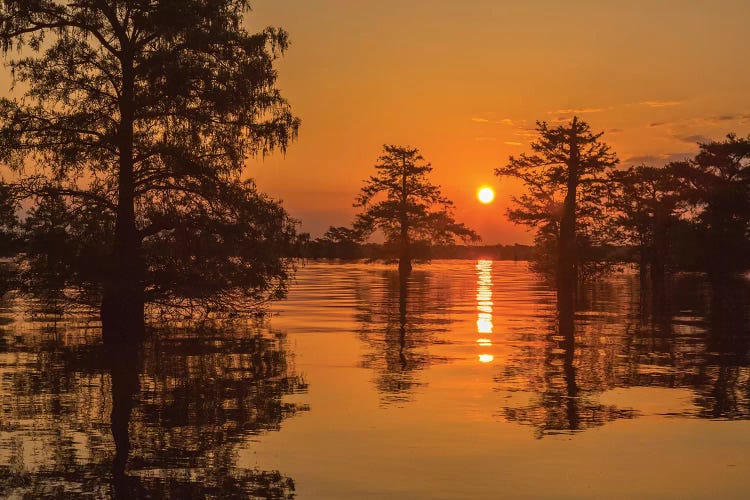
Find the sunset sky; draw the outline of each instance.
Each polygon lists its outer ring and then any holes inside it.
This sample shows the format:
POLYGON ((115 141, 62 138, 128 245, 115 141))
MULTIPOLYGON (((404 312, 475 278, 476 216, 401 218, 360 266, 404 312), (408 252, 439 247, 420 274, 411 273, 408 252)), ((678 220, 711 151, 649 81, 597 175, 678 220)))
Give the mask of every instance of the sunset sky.
MULTIPOLYGON (((643 162, 656 165, 695 153, 697 140, 718 139, 730 131, 746 136, 750 130, 750 66, 746 63, 750 45, 747 22, 750 17, 750 3, 745 0, 604 2, 598 1, 408 0, 255 0, 246 23, 254 32, 270 25, 287 29, 293 45, 278 64, 280 88, 302 121, 299 137, 284 154, 249 161, 246 175, 255 178, 260 188, 280 200, 315 238, 332 225, 349 225, 356 210, 351 205, 364 179, 370 174, 384 143, 417 146, 434 167, 433 178, 456 204, 457 218, 477 230, 486 243, 530 243, 532 235, 504 218, 509 199, 520 187, 511 180, 494 178, 492 169, 505 163, 509 155, 527 151, 536 119, 557 122, 578 115, 603 132, 625 166, 643 162), (488 183, 498 192, 494 202, 483 206, 476 198, 477 189, 488 183)), ((8 72, 0 76, 2 89, 11 87, 8 72)))
POLYGON ((255 0, 247 23, 255 30, 268 25, 281 26, 290 33, 292 47, 278 65, 281 89, 303 121, 299 137, 286 154, 250 162, 247 174, 256 179, 260 188, 281 199, 293 215, 303 221, 302 229, 317 237, 330 225, 348 225, 355 211, 351 204, 364 179, 369 175, 384 142, 417 146, 434 167, 433 177, 456 204, 458 218, 475 228, 487 243, 531 242, 530 234, 506 221, 504 214, 510 196, 518 191, 518 185, 493 177, 492 169, 527 149, 535 120, 557 121, 578 113, 613 146, 624 165, 645 162, 656 165, 695 152, 695 140, 717 139, 732 131, 745 136, 750 130, 750 67, 746 63, 750 40, 746 23, 750 16, 750 1, 528 1, 472 0, 457 2, 434 0, 255 0), (498 195, 494 203, 486 206, 476 200, 476 189, 484 183, 494 186, 498 195))

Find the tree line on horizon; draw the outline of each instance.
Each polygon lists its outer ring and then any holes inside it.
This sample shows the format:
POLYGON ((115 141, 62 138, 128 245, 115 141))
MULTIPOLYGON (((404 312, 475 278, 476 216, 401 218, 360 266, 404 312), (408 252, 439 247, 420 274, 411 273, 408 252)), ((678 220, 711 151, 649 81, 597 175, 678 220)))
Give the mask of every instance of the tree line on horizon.
MULTIPOLYGON (((350 227, 333 227, 318 241, 307 238, 279 202, 258 191, 252 181, 240 180, 246 158, 283 149, 296 137, 300 122, 278 89, 275 63, 288 47, 288 34, 277 27, 250 34, 242 25, 250 4, 245 0, 162 0, 155 2, 84 0, 80 2, 5 0, 0 3, 0 39, 4 53, 16 55, 7 65, 23 97, 0 100, 0 161, 20 176, 18 181, 0 186, 0 249, 5 256, 18 256, 8 288, 98 306, 106 342, 136 342, 144 337, 144 318, 158 311, 181 319, 197 313, 232 315, 249 313, 266 300, 283 297, 298 258, 350 249, 356 256, 365 247, 372 256, 397 258, 401 274, 409 274, 414 259, 471 253, 455 242, 476 243, 479 235, 454 218, 453 204, 429 178, 432 167, 414 147, 387 144, 354 203, 361 210, 350 227), (385 245, 364 244, 376 231, 385 235, 385 245), (20 201, 30 205, 22 221, 18 216, 20 201)), ((579 282, 604 270, 616 260, 637 260, 645 283, 660 293, 667 272, 677 269, 703 270, 717 283, 750 268, 749 140, 730 135, 724 140, 701 145, 696 158, 658 168, 643 166, 620 169, 617 157, 588 124, 574 117, 569 123, 553 127, 540 121, 529 153, 512 158, 494 174, 519 178, 527 188, 508 212, 509 219, 535 230, 535 249, 513 246, 513 258, 533 260, 533 268, 556 283, 561 305, 572 307, 579 282)), ((510 249, 498 248, 495 255, 510 255, 510 249)))
POLYGON ((698 144, 699 152, 692 159, 668 163, 662 167, 640 165, 618 168, 619 160, 602 138, 603 132, 593 133, 587 123, 574 116, 569 123, 553 127, 541 121, 537 125, 538 139, 531 143, 531 153, 509 158, 508 164, 495 170, 495 175, 514 177, 523 182, 527 192, 513 199, 513 207, 508 210, 509 220, 535 228, 535 241, 538 252, 534 261, 535 269, 554 279, 558 292, 558 306, 562 309, 575 307, 576 292, 583 281, 605 270, 614 259, 608 250, 615 246, 628 247, 631 259, 639 265, 642 290, 648 290, 657 306, 663 306, 667 273, 681 270, 705 272, 714 287, 726 285, 750 268, 750 139, 730 134, 723 140, 698 144))
MULTIPOLYGON (((496 176, 520 179, 526 191, 513 199, 506 216, 515 223, 527 226, 535 232, 534 248, 515 246, 514 258, 531 261, 532 268, 555 284, 560 294, 559 301, 572 297, 583 282, 609 270, 615 263, 634 262, 639 266, 642 286, 662 300, 668 273, 681 270, 706 272, 712 283, 724 283, 750 269, 750 139, 730 134, 723 140, 699 144, 699 151, 694 158, 657 167, 638 165, 620 168, 617 156, 589 124, 574 116, 568 123, 552 127, 545 122, 537 122, 537 138, 530 145, 531 152, 510 157, 507 164, 494 170, 496 176)), ((429 198, 440 191, 423 176, 431 170, 415 148, 386 145, 377 171, 387 170, 387 176, 377 175, 369 179, 355 205, 364 209, 350 227, 332 227, 311 245, 312 251, 330 257, 397 257, 402 270, 411 268, 408 262, 415 253, 421 258, 446 255, 444 248, 454 248, 454 255, 471 256, 470 247, 455 246, 455 238, 474 243, 480 238, 473 231, 454 221, 449 211, 433 217, 428 210, 437 203, 451 209, 450 200, 429 198), (375 248, 365 242, 380 223, 387 240, 375 248), (380 202, 367 206, 376 191, 382 193, 380 202)), ((498 251, 496 255, 507 257, 509 252, 498 251)))

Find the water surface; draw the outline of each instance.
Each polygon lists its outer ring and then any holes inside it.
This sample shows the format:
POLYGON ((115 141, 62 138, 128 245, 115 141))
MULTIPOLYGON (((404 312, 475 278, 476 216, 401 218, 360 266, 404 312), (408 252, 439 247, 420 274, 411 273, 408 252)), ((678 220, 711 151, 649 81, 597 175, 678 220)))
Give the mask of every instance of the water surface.
POLYGON ((0 496, 46 496, 224 498, 495 498, 580 497, 745 498, 750 494, 750 366, 746 282, 719 298, 699 276, 677 276, 666 313, 650 316, 640 297, 637 276, 625 271, 598 281, 587 289, 571 326, 562 328, 556 314, 555 293, 528 270, 525 263, 481 261, 440 261, 418 267, 405 283, 391 266, 357 263, 308 263, 299 273, 287 300, 274 305, 271 319, 256 325, 161 331, 137 353, 109 352, 100 346, 97 321, 77 313, 62 317, 12 300, 5 305, 0 343, 0 496))

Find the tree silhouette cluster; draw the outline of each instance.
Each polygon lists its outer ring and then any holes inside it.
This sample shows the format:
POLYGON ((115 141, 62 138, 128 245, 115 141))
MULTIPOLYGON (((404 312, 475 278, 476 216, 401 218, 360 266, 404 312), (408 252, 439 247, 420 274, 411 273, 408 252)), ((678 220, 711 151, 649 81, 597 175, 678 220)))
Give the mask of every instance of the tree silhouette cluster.
POLYGON ((615 247, 631 248, 640 268, 643 286, 651 289, 656 300, 663 300, 665 278, 670 270, 685 269, 704 271, 716 282, 724 281, 750 269, 750 138, 745 139, 729 134, 725 140, 699 144, 699 152, 693 159, 670 163, 660 168, 640 165, 619 169, 616 156, 602 139, 603 133, 593 134, 588 124, 574 117, 569 123, 553 127, 541 121, 537 126, 538 139, 531 144, 531 153, 510 158, 507 165, 495 170, 496 175, 513 177, 522 181, 527 191, 514 199, 514 205, 508 211, 509 220, 535 228, 537 250, 535 269, 555 278, 558 291, 558 304, 574 301, 577 285, 610 258, 605 250, 615 247))
POLYGON ((457 240, 468 242, 479 241, 479 237, 474 231, 455 220, 453 213, 453 202, 442 194, 440 187, 430 182, 427 176, 433 169, 431 164, 425 162, 418 149, 406 146, 386 145, 375 166, 376 172, 365 183, 356 199, 354 206, 363 209, 356 218, 351 228, 341 227, 331 227, 324 237, 332 242, 349 244, 365 240, 377 230, 382 232, 388 244, 395 248, 400 272, 408 274, 412 269, 413 249, 415 245, 441 245, 450 244, 457 240))
POLYGON ((0 39, 4 52, 18 55, 8 64, 15 80, 24 90, 23 98, 0 100, 0 159, 23 176, 17 189, 20 196, 41 200, 30 217, 31 247, 43 250, 31 259, 31 270, 45 260, 52 279, 78 278, 77 260, 90 263, 84 280, 97 283, 105 335, 116 341, 143 337, 145 304, 185 307, 227 289, 251 303, 281 294, 292 267, 284 247, 294 240, 294 224, 278 203, 257 192, 253 184, 240 180, 246 157, 285 148, 297 131, 299 122, 276 87, 275 61, 288 47, 287 32, 273 27, 254 34, 243 29, 243 16, 250 9, 247 0, 162 0, 150 2, 127 0, 84 0, 79 2, 7 0, 0 4, 0 39), (96 238, 101 248, 81 248, 82 240, 96 238), (73 247, 50 248, 49 242, 71 241, 73 247))

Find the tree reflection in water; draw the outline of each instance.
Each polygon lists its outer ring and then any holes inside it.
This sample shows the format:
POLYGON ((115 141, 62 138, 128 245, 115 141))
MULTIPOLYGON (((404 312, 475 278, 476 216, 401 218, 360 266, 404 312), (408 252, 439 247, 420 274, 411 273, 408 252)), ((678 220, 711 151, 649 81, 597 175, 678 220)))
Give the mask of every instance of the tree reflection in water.
POLYGON ((501 412, 502 418, 533 426, 538 437, 563 432, 575 432, 602 425, 620 418, 633 418, 639 414, 638 409, 597 403, 597 399, 607 391, 619 388, 647 387, 691 390, 694 395, 694 407, 681 415, 705 418, 750 419, 750 381, 748 309, 749 299, 747 281, 736 281, 723 288, 708 285, 701 277, 688 275, 677 277, 669 297, 669 307, 659 313, 643 315, 642 302, 634 276, 622 275, 594 285, 586 289, 581 311, 560 310, 556 319, 550 318, 548 332, 542 342, 527 342, 495 378, 500 390, 522 392, 532 395, 529 404, 504 407, 501 412), (508 383, 519 379, 518 374, 525 374, 521 388, 508 383))
POLYGON ((44 331, 38 324, 22 335, 6 329, 2 336, 2 441, 0 445, 0 464, 0 496, 11 495, 27 497, 57 496, 61 497, 176 498, 233 497, 288 498, 294 495, 294 480, 276 471, 247 470, 237 465, 237 447, 253 435, 279 429, 283 420, 306 408, 283 400, 285 396, 307 390, 303 379, 294 373, 283 336, 263 334, 257 329, 241 328, 193 333, 172 331, 149 341, 140 350, 117 347, 106 349, 98 343, 99 333, 82 322, 44 331))
MULTIPOLYGON (((596 394, 604 390, 605 381, 600 376, 601 360, 596 359, 599 353, 596 345, 585 345, 576 334, 573 312, 561 310, 541 348, 542 352, 524 362, 540 362, 539 368, 530 367, 527 382, 523 390, 532 393, 531 404, 520 407, 508 406, 501 411, 504 419, 534 426, 537 437, 564 432, 579 431, 599 426, 619 418, 631 418, 637 414, 634 410, 601 404, 596 401, 596 394)), ((495 380, 502 386, 510 374, 522 372, 523 368, 512 366, 504 369, 495 380)))
POLYGON ((573 433, 645 414, 638 401, 623 403, 608 396, 616 389, 641 388, 683 389, 693 393, 693 406, 664 409, 688 417, 731 419, 750 419, 750 379, 748 309, 750 302, 747 280, 717 286, 696 275, 680 275, 670 286, 666 304, 658 310, 643 307, 637 273, 615 274, 585 288, 577 303, 577 310, 549 307, 549 293, 540 293, 533 274, 506 277, 496 271, 488 260, 477 262, 473 274, 454 277, 418 268, 406 281, 394 271, 379 273, 377 278, 355 283, 361 337, 368 349, 361 365, 374 371, 376 387, 385 404, 409 402, 422 385, 420 373, 435 364, 465 356, 466 333, 453 322, 469 313, 466 305, 476 298, 476 342, 480 351, 478 362, 492 364, 496 390, 509 396, 497 414, 499 418, 534 427, 537 437, 562 433, 573 433))
POLYGON ((374 284, 363 283, 356 289, 358 306, 357 319, 361 324, 360 337, 367 346, 369 351, 363 356, 362 367, 376 371, 375 383, 384 404, 401 403, 412 400, 416 389, 424 385, 419 379, 418 373, 436 363, 447 363, 449 359, 431 354, 428 346, 446 342, 438 334, 447 332, 450 321, 444 313, 450 304, 450 288, 436 282, 427 273, 417 270, 408 275, 394 270, 387 270, 382 273, 374 284))

